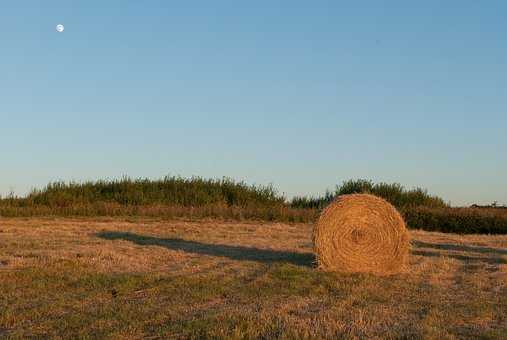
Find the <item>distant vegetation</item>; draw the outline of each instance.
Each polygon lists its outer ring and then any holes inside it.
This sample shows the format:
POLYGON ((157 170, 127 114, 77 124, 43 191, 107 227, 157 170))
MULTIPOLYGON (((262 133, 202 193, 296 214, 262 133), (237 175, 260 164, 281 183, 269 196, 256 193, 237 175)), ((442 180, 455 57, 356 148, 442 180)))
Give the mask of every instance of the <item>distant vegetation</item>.
POLYGON ((434 231, 465 233, 507 233, 507 210, 482 207, 468 208, 452 208, 441 198, 431 195, 422 188, 408 189, 399 184, 377 183, 367 180, 349 180, 336 187, 334 191, 328 191, 320 197, 295 197, 289 201, 272 186, 252 185, 226 178, 220 179, 165 177, 159 180, 141 179, 131 179, 126 177, 118 180, 102 180, 91 182, 52 182, 43 189, 35 190, 25 197, 16 197, 12 195, 0 199, 0 216, 145 216, 167 218, 215 218, 241 220, 249 219, 290 222, 314 222, 321 210, 338 195, 357 193, 370 193, 386 199, 399 209, 404 216, 409 227, 434 231))
POLYGON ((507 234, 507 209, 483 208, 438 208, 434 209, 425 207, 415 207, 408 209, 403 209, 402 211, 406 221, 411 228, 422 229, 429 231, 434 231, 467 234, 507 234))
POLYGON ((0 200, 0 216, 39 216, 43 215, 72 216, 146 216, 170 218, 178 217, 195 218, 211 217, 215 218, 276 220, 294 222, 302 222, 314 219, 317 212, 311 209, 292 209, 287 205, 283 196, 278 194, 272 185, 251 185, 226 178, 220 179, 206 179, 199 177, 185 178, 168 176, 159 180, 122 178, 118 180, 102 180, 82 183, 76 182, 54 182, 39 190, 35 190, 25 197, 17 197, 11 196, 0 200))
POLYGON ((327 191, 322 197, 295 197, 289 204, 294 208, 306 208, 321 209, 331 202, 336 196, 355 193, 370 193, 385 199, 398 208, 403 215, 410 228, 434 231, 460 233, 507 234, 507 210, 497 206, 477 206, 470 208, 452 208, 439 197, 428 194, 426 190, 418 188, 408 190, 399 184, 380 183, 376 184, 368 180, 349 180, 336 187, 334 192, 327 191))
POLYGON ((440 197, 429 195, 426 190, 419 188, 408 190, 404 188, 401 184, 395 183, 391 184, 387 183, 373 183, 372 181, 359 179, 361 180, 352 180, 346 181, 341 185, 337 186, 334 192, 327 191, 322 197, 296 197, 290 202, 291 207, 298 208, 323 208, 333 200, 337 196, 346 194, 361 193, 370 193, 385 199, 398 208, 412 207, 421 206, 435 208, 447 207, 447 205, 440 197))
POLYGON ((41 190, 34 190, 22 202, 29 205, 43 205, 53 207, 66 207, 78 204, 86 204, 98 202, 114 202, 122 205, 137 206, 157 204, 201 207, 212 204, 224 204, 230 206, 236 206, 245 207, 253 205, 270 206, 283 204, 284 200, 271 185, 265 186, 250 185, 225 178, 221 179, 205 179, 198 177, 187 178, 175 177, 165 177, 159 180, 141 179, 132 179, 125 177, 119 180, 102 180, 94 182, 75 183, 56 182, 50 184, 41 190))

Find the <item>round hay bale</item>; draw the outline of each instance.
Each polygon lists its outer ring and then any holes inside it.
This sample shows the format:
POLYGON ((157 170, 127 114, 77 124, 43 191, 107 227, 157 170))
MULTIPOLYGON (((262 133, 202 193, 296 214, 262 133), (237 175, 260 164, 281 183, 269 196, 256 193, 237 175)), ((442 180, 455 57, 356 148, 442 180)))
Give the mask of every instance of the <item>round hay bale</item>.
POLYGON ((409 245, 409 236, 403 219, 396 209, 389 203, 383 199, 369 194, 352 194, 340 196, 322 211, 314 230, 314 245, 319 267, 324 270, 346 272, 365 272, 386 275, 397 273, 404 269, 408 257, 409 245))

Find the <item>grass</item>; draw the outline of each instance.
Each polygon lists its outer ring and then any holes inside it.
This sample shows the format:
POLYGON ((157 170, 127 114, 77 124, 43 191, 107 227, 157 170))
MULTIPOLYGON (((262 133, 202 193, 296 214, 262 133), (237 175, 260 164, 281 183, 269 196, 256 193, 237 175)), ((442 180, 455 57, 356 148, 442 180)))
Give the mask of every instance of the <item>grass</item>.
POLYGON ((337 185, 334 192, 328 190, 323 196, 315 197, 304 196, 294 197, 290 203, 291 207, 296 208, 312 208, 321 209, 328 205, 336 197, 342 195, 358 193, 369 193, 383 198, 398 208, 419 207, 423 206, 429 208, 443 208, 448 206, 442 198, 429 194, 426 190, 421 188, 407 189, 399 183, 373 183, 371 180, 360 179, 344 181, 341 185, 337 185))
POLYGON ((103 180, 83 182, 52 182, 42 189, 34 189, 30 194, 23 198, 19 198, 11 196, 6 198, 4 203, 16 206, 34 206, 63 207, 100 202, 115 203, 128 206, 143 206, 160 204, 168 205, 200 207, 215 204, 225 204, 229 206, 236 206, 245 207, 254 205, 259 206, 276 206, 284 203, 284 198, 277 193, 273 186, 251 185, 226 178, 218 179, 206 179, 199 177, 186 178, 171 176, 167 176, 158 180, 153 180, 140 178, 136 179, 125 177, 118 180, 103 180))
POLYGON ((290 224, 259 222, 171 221, 149 218, 2 218, 0 222, 0 338, 49 337, 74 338, 345 338, 504 338, 507 333, 507 236, 461 235, 412 231, 412 250, 408 272, 392 277, 327 273, 315 270, 313 261, 310 224, 290 224))
POLYGON ((468 234, 507 234, 507 210, 498 208, 439 208, 417 207, 409 207, 401 210, 407 223, 410 227, 415 229, 419 228, 429 231, 435 231, 468 234))
POLYGON ((251 220, 287 222, 291 223, 314 222, 319 215, 322 208, 328 204, 338 195, 354 193, 372 193, 389 201, 399 209, 404 216, 409 228, 458 233, 476 233, 507 234, 507 209, 496 208, 450 208, 441 198, 428 194, 425 190, 418 188, 408 190, 399 184, 376 183, 366 180, 350 180, 336 187, 334 192, 326 192, 322 197, 295 197, 290 202, 272 186, 252 185, 225 178, 217 179, 167 177, 157 180, 123 178, 119 180, 103 180, 80 183, 72 182, 68 183, 60 182, 52 183, 40 190, 34 190, 24 198, 11 195, 0 200, 0 216, 7 217, 65 216, 70 217, 120 216, 125 217, 152 217, 168 219, 182 218, 191 219, 215 218, 238 221, 251 220))
POLYGON ((196 220, 206 218, 214 218, 239 221, 248 220, 278 221, 285 222, 306 222, 315 220, 319 213, 317 209, 294 209, 284 205, 270 206, 251 206, 247 207, 233 206, 229 206, 225 204, 211 204, 199 207, 155 204, 143 206, 121 205, 117 203, 101 202, 79 204, 63 207, 52 207, 40 205, 28 206, 20 206, 5 204, 0 204, 0 216, 7 217, 92 217, 100 216, 111 217, 119 216, 124 217, 148 217, 169 219, 182 218, 196 220))
POLYGON ((313 209, 293 209, 285 203, 286 199, 275 190, 273 186, 251 185, 225 178, 217 179, 167 177, 157 180, 141 179, 132 179, 125 177, 119 180, 102 180, 86 182, 54 182, 39 190, 35 189, 25 197, 8 196, 0 199, 0 216, 8 217, 59 216, 138 216, 161 217, 170 219, 179 217, 192 218, 203 218, 208 217, 238 220, 253 219, 272 221, 300 222, 314 219, 318 212, 313 209))

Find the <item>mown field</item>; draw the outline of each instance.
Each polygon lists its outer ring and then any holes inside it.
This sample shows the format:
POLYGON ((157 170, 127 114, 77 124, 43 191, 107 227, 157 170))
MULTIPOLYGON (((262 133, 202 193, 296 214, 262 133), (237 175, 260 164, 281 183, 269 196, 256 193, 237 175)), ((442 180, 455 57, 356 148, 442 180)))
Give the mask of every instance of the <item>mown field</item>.
POLYGON ((408 271, 391 277, 379 277, 370 275, 326 273, 315 269, 311 238, 312 223, 236 222, 169 220, 146 218, 0 218, 0 338, 52 337, 69 338, 266 338, 427 338, 434 339, 457 338, 507 338, 507 235, 461 235, 411 230, 412 246, 408 271))

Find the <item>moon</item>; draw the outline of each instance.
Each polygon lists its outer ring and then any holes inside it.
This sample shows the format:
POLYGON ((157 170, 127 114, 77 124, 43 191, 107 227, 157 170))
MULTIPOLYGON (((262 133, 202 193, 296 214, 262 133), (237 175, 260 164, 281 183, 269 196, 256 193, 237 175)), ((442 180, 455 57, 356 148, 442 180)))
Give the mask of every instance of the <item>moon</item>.
POLYGON ((62 33, 64 30, 65 29, 63 25, 62 24, 58 24, 56 27, 56 31, 60 33, 62 33))

